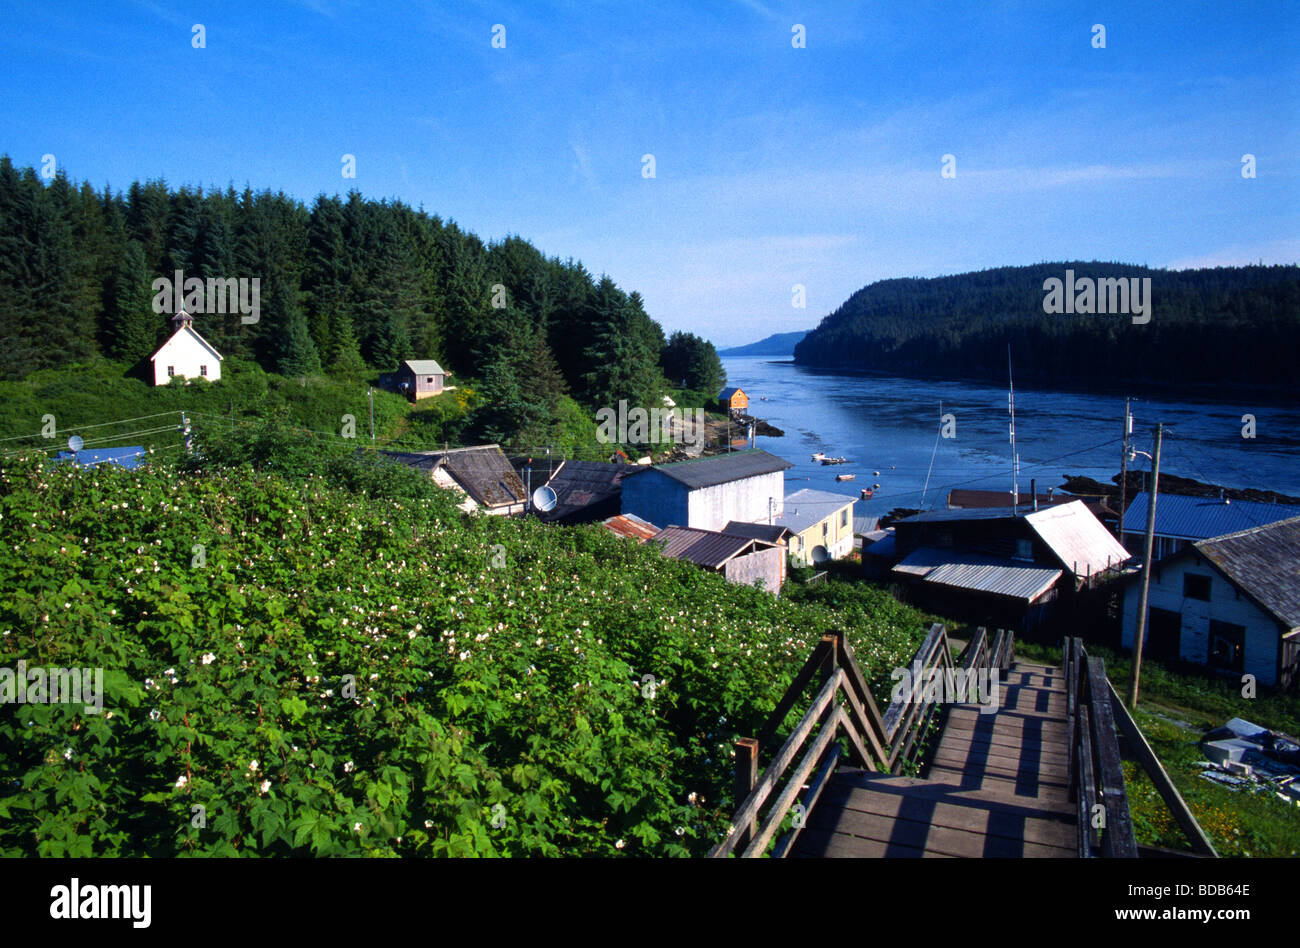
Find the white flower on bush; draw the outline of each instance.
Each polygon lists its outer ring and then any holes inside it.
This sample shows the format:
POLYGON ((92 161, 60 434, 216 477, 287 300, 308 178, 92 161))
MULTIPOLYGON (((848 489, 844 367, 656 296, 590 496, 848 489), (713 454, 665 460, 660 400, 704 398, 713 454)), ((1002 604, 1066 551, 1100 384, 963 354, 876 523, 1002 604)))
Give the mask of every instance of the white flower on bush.
POLYGON ((65 749, 65 751, 63 755, 66 760, 71 760, 72 756, 72 750, 70 747, 65 749))
POLYGON ((267 793, 271 787, 271 781, 268 779, 264 779, 260 786, 260 793, 263 794, 267 793))
POLYGON ((209 652, 204 654, 201 659, 203 665, 207 665, 212 663, 216 657, 214 653, 209 652))
POLYGON ((615 848, 620 850, 625 847, 625 842, 622 838, 615 842, 615 848))
POLYGON ((250 762, 249 767, 250 772, 255 772, 258 768, 259 762, 255 759, 250 762))
POLYGON ((360 833, 362 825, 360 822, 355 822, 353 828, 355 832, 360 833))
POLYGON ((343 765, 343 769, 345 773, 351 773, 355 768, 354 762, 350 760, 343 765))
POLYGON ((159 720, 161 716, 159 711, 156 709, 154 709, 149 712, 149 717, 151 721, 155 721, 159 720))
POLYGON ((188 782, 188 777, 182 775, 178 777, 178 778, 174 786, 178 789, 184 787, 188 782))

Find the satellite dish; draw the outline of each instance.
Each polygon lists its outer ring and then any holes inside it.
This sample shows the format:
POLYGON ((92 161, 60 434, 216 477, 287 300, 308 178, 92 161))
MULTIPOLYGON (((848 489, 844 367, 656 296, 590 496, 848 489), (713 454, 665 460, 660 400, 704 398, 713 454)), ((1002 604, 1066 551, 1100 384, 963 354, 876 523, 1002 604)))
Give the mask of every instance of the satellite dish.
POLYGON ((547 512, 551 510, 556 506, 557 500, 557 496, 553 489, 547 486, 541 486, 532 493, 532 503, 534 508, 542 512, 547 512))
POLYGON ((67 443, 70 450, 75 453, 80 451, 83 447, 84 443, 82 437, 75 435, 69 437, 67 443))

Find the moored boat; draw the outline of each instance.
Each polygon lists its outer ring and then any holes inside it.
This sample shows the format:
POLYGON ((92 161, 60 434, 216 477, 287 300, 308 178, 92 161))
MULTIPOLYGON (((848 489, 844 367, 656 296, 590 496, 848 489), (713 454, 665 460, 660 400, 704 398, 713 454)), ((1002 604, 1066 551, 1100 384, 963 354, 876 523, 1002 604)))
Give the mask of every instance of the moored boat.
POLYGON ((842 474, 836 476, 836 481, 850 481, 855 479, 856 475, 854 474, 842 474))

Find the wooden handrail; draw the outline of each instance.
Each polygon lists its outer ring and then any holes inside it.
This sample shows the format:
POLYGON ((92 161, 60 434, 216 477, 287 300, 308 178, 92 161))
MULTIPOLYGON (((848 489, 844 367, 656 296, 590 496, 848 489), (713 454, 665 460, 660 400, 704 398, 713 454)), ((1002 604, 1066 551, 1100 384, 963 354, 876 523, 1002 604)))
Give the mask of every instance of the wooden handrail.
MULTIPOLYGON (((896 774, 911 758, 936 711, 936 703, 915 700, 915 691, 891 702, 882 716, 854 654, 842 634, 823 635, 760 730, 759 739, 741 738, 736 743, 736 785, 737 808, 726 837, 709 853, 713 858, 737 854, 747 858, 763 855, 802 793, 802 814, 807 818, 846 750, 854 766, 896 774), (760 777, 757 773, 758 754, 770 741, 815 679, 822 683, 811 704, 760 777)), ((908 667, 909 674, 919 667, 923 676, 944 669, 951 675, 957 672, 943 624, 933 624, 908 667)), ((986 630, 980 628, 962 655, 962 669, 990 667, 996 652, 989 644, 986 630)), ((778 858, 789 853, 804 824, 799 822, 777 842, 772 854, 778 858)), ((1004 634, 998 638, 1000 654, 1007 655, 1009 636, 1004 634)))
POLYGON ((1184 834, 1195 855, 1213 857, 1218 855, 1110 683, 1102 659, 1088 656, 1080 638, 1066 638, 1062 650, 1062 663, 1066 681, 1069 793, 1077 805, 1080 858, 1103 857, 1135 858, 1142 854, 1135 840, 1122 767, 1124 759, 1137 762, 1153 783, 1184 834), (1099 823, 1100 835, 1093 827, 1099 823))

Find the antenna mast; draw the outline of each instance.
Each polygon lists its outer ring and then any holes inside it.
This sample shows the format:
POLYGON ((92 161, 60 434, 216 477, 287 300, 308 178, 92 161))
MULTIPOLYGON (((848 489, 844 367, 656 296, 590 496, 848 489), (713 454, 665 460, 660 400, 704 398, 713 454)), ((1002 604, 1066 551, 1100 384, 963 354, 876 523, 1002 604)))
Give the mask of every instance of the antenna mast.
POLYGON ((1012 375, 1011 348, 1008 342, 1009 409, 1010 418, 1009 435, 1012 459, 1012 509, 1017 505, 1019 496, 1018 485, 1019 461, 1016 449, 1014 404, 1014 387, 1012 375))

